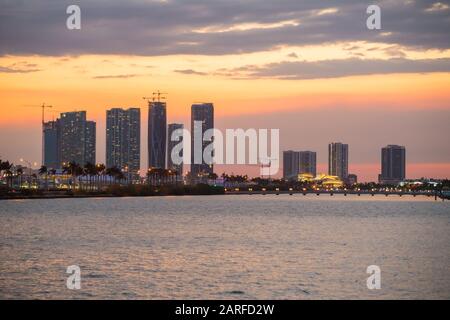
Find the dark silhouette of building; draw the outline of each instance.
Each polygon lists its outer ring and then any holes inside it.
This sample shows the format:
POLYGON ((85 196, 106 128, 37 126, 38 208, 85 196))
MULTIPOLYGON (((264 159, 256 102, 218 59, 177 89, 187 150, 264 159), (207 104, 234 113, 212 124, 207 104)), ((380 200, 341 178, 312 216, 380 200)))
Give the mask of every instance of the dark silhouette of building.
POLYGON ((328 171, 329 175, 334 176, 338 176, 341 180, 346 181, 348 177, 348 144, 338 143, 329 143, 328 167, 328 171))
POLYGON ((193 104, 191 108, 191 178, 195 180, 196 178, 207 175, 213 173, 213 165, 204 162, 203 153, 205 149, 211 142, 209 141, 203 141, 203 139, 197 142, 199 147, 197 151, 197 158, 200 157, 200 150, 201 152, 201 159, 197 159, 199 163, 195 163, 196 158, 195 156, 196 150, 195 145, 195 122, 201 122, 201 128, 202 137, 206 130, 213 129, 214 127, 214 108, 212 103, 203 103, 199 104, 193 104))
POLYGON ((148 166, 156 168, 166 168, 166 141, 167 119, 166 102, 160 102, 150 101, 149 104, 148 127, 148 166))
POLYGON ((84 164, 88 163, 95 164, 96 162, 96 122, 92 121, 86 121, 85 151, 85 155, 84 164))
POLYGON ((381 173, 379 177, 379 182, 382 184, 397 184, 405 179, 406 173, 406 151, 404 146, 393 145, 389 145, 381 149, 381 173))
MULTIPOLYGON (((176 130, 181 130, 184 128, 183 124, 182 124, 173 123, 168 125, 168 142, 167 163, 167 167, 168 169, 176 171, 178 176, 181 177, 183 173, 183 163, 179 164, 178 165, 173 163, 172 156, 172 151, 176 145, 182 142, 183 141, 183 137, 178 141, 172 141, 172 133, 176 130)), ((184 156, 183 155, 183 149, 179 154, 180 157, 184 156)))
POLYGON ((310 174, 314 176, 314 178, 317 174, 317 171, 316 166, 317 168, 316 161, 316 152, 308 151, 300 151, 299 154, 299 173, 302 174, 310 174))
POLYGON ((352 185, 354 185, 358 183, 358 179, 356 174, 349 174, 347 180, 347 184, 352 185))
POLYGON ((43 158, 43 165, 50 169, 59 169, 61 166, 60 156, 59 143, 60 129, 59 120, 51 121, 44 123, 43 130, 43 144, 44 142, 43 151, 44 151, 43 158))
POLYGON ((140 118, 140 108, 131 108, 126 110, 121 108, 114 108, 106 112, 106 166, 110 168, 112 167, 116 167, 125 171, 133 176, 137 176, 140 169, 140 129, 141 125, 140 118))
POLYGON ((296 180, 298 179, 299 169, 299 163, 300 163, 299 159, 300 153, 295 151, 289 150, 283 152, 283 178, 286 180, 296 180))

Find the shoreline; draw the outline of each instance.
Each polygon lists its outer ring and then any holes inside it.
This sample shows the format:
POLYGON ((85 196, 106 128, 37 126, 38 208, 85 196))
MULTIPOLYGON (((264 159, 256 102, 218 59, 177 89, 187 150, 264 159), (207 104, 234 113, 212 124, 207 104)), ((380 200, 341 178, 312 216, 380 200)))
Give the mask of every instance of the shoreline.
POLYGON ((34 195, 0 196, 0 201, 15 200, 61 199, 77 199, 100 198, 111 198, 148 197, 193 196, 232 195, 252 195, 256 196, 275 195, 300 195, 304 196, 308 195, 323 196, 331 196, 339 195, 344 197, 351 196, 364 196, 368 197, 381 196, 388 198, 400 198, 405 197, 412 200, 412 199, 435 198, 436 201, 441 201, 450 200, 449 198, 444 196, 426 193, 396 193, 374 192, 347 192, 335 191, 331 192, 327 191, 304 191, 264 191, 254 191, 250 192, 246 191, 227 191, 229 192, 217 193, 197 193, 175 194, 166 193, 156 194, 114 194, 110 193, 106 194, 102 193, 82 194, 48 194, 34 195))
POLYGON ((103 194, 92 194, 90 195, 60 195, 62 196, 54 195, 18 196, 8 197, 0 197, 0 201, 15 200, 27 200, 50 199, 76 199, 99 198, 127 198, 131 197, 135 198, 152 197, 158 197, 181 196, 179 197, 186 196, 199 196, 222 195, 226 194, 171 194, 149 195, 125 195, 103 194))

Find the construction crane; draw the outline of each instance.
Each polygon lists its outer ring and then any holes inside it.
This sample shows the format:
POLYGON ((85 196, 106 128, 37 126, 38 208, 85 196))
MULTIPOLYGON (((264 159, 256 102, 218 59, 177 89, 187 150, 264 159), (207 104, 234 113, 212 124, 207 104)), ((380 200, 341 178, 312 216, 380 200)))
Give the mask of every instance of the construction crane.
POLYGON ((166 99, 166 97, 165 96, 161 97, 161 95, 166 95, 169 93, 162 93, 158 90, 157 92, 153 92, 153 102, 155 98, 155 96, 157 97, 157 101, 160 102, 161 99, 166 99))
POLYGON ((42 125, 44 125, 45 119, 45 108, 53 108, 53 106, 49 105, 45 105, 45 103, 43 103, 41 107, 42 109, 42 125))
POLYGON ((42 112, 42 125, 44 125, 45 119, 45 109, 48 108, 52 108, 54 107, 50 105, 46 105, 44 102, 41 106, 23 106, 26 107, 37 108, 41 108, 42 112))
POLYGON ((154 92, 153 91, 151 99, 150 97, 144 97, 142 98, 148 102, 148 103, 157 101, 157 102, 161 102, 161 100, 165 100, 166 98, 165 96, 161 96, 169 93, 162 93, 158 90, 157 92, 154 92))
POLYGON ((50 112, 52 115, 52 121, 56 120, 55 119, 55 113, 61 113, 64 111, 52 109, 50 112))
POLYGON ((41 108, 42 112, 41 125, 42 123, 42 139, 42 165, 44 162, 44 154, 45 152, 44 147, 45 149, 44 142, 44 134, 45 116, 45 109, 48 108, 52 108, 54 107, 50 105, 46 105, 44 102, 41 106, 26 106, 24 107, 41 108))

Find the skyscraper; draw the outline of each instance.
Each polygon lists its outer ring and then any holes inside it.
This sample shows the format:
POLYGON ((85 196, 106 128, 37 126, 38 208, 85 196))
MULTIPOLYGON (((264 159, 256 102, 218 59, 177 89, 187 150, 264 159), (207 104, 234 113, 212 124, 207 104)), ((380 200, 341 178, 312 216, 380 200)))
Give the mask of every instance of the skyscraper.
POLYGON ((284 151, 283 154, 283 178, 286 180, 295 180, 298 178, 299 170, 299 159, 300 153, 295 151, 290 150, 288 151, 284 151))
POLYGON ((405 179, 406 173, 406 151, 404 146, 393 145, 389 145, 381 149, 381 173, 379 177, 379 182, 382 184, 397 184, 405 179))
POLYGON ((80 165, 84 165, 88 162, 95 164, 96 160, 96 155, 95 151, 96 147, 96 126, 95 122, 86 120, 86 111, 81 111, 79 112, 72 112, 62 113, 59 122, 59 128, 60 132, 59 141, 60 161, 63 163, 75 162, 80 165))
POLYGON ((51 121, 44 123, 43 132, 43 165, 50 169, 57 169, 61 167, 60 155, 59 146, 59 120, 51 121))
MULTIPOLYGON (((176 145, 182 142, 183 141, 183 137, 178 141, 172 141, 171 136, 172 138, 172 133, 176 130, 184 128, 183 124, 182 124, 173 123, 168 125, 168 140, 167 161, 167 168, 173 170, 175 170, 180 177, 182 176, 183 172, 183 165, 182 163, 178 165, 174 164, 172 160, 171 154, 174 147, 176 145)), ((179 156, 183 156, 183 151, 181 151, 179 156)))
POLYGON ((195 122, 201 122, 201 129, 202 137, 206 130, 214 128, 214 108, 212 103, 202 103, 200 104, 193 104, 191 108, 191 177, 195 178, 201 175, 213 173, 213 165, 205 163, 203 157, 203 153, 205 149, 211 142, 209 141, 203 141, 203 139, 197 142, 200 148, 196 151, 201 151, 202 154, 201 163, 196 164, 194 160, 195 160, 195 131, 195 122))
POLYGON ((106 112, 106 166, 110 168, 112 167, 116 167, 120 169, 127 169, 130 174, 137 176, 140 168, 140 108, 131 108, 126 110, 121 108, 114 108, 106 112))
POLYGON ((166 102, 160 102, 150 101, 149 104, 148 129, 148 166, 158 168, 165 168, 166 158, 166 137, 167 123, 166 102))
POLYGON ((314 176, 314 177, 317 175, 316 170, 316 152, 308 151, 300 151, 299 154, 299 173, 302 174, 310 174, 314 176))
POLYGON ((86 121, 85 142, 85 155, 84 164, 88 163, 95 164, 96 164, 96 122, 92 121, 86 121))
POLYGON ((330 143, 329 146, 328 167, 329 175, 337 176, 343 181, 347 180, 348 176, 348 144, 336 143, 330 143))

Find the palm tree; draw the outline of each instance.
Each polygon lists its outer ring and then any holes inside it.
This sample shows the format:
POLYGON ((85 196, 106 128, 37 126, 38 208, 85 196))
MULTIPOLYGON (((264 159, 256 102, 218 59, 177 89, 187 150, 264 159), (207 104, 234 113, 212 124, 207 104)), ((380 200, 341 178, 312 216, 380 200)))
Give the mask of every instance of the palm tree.
POLYGON ((169 181, 169 179, 171 175, 169 171, 169 170, 161 168, 160 171, 160 172, 162 179, 162 183, 160 184, 167 184, 169 181))
POLYGON ((82 174, 82 168, 75 162, 69 162, 68 164, 63 167, 63 172, 67 173, 71 175, 73 180, 73 185, 72 183, 71 186, 74 185, 76 186, 77 178, 79 176, 82 174))
POLYGON ((11 185, 12 188, 12 173, 11 169, 13 166, 13 164, 8 161, 3 162, 3 161, 0 160, 0 176, 3 170, 6 177, 7 185, 8 188, 11 185))
POLYGON ((218 178, 218 175, 215 173, 213 172, 209 174, 208 177, 210 179, 214 181, 214 183, 215 185, 218 178))
POLYGON ((153 167, 152 167, 148 169, 147 174, 147 181, 149 185, 154 185, 155 183, 155 179, 157 171, 157 169, 153 167))
POLYGON ((148 184, 150 184, 154 186, 159 185, 166 183, 167 183, 168 177, 171 175, 170 170, 168 170, 161 168, 151 167, 150 169, 149 167, 147 174, 148 184))
POLYGON ((89 176, 89 189, 92 190, 92 176, 95 176, 97 173, 96 166, 93 164, 89 162, 87 163, 86 163, 83 169, 84 169, 84 173, 89 176))
POLYGON ((178 182, 178 170, 174 169, 170 169, 166 171, 169 177, 169 183, 171 184, 175 184, 175 186, 178 182))
POLYGON ((12 164, 8 161, 2 162, 4 161, 0 160, 0 175, 2 171, 10 170, 12 166, 12 164))
POLYGON ((55 177, 57 170, 55 169, 51 169, 50 168, 49 173, 52 177, 53 184, 53 188, 56 188, 56 177, 55 177))
POLYGON ((115 167, 107 168, 106 170, 106 174, 110 176, 114 179, 114 184, 117 184, 117 180, 121 180, 124 179, 124 176, 121 170, 118 168, 114 166, 115 167))
POLYGON ((45 175, 45 187, 48 192, 48 168, 44 165, 42 165, 39 170, 39 175, 45 175))
POLYGON ((23 169, 21 168, 17 168, 16 173, 18 177, 18 180, 19 188, 23 187, 22 186, 22 181, 23 169))
POLYGON ((8 188, 12 188, 13 187, 12 183, 12 179, 13 173, 11 170, 12 169, 7 169, 5 170, 4 171, 5 176, 6 174, 7 186, 8 188))
MULTIPOLYGON (((101 184, 103 184, 103 178, 105 173, 106 167, 104 164, 97 164, 96 167, 96 173, 97 179, 99 182, 99 177, 101 181, 101 184), (100 177, 99 176, 100 174, 100 177)), ((99 190, 99 185, 97 185, 97 189, 99 190)))

